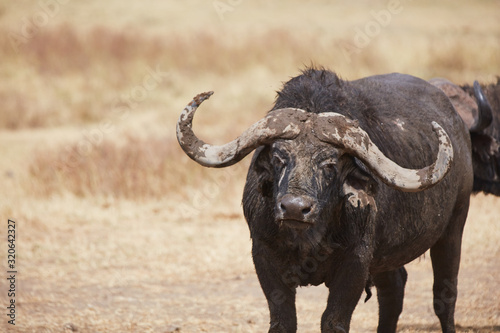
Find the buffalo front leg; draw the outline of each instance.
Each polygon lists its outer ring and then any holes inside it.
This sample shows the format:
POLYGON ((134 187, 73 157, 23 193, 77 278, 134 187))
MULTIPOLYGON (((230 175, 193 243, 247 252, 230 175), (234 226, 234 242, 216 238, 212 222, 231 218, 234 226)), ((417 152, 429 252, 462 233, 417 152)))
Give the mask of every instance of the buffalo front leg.
POLYGON ((256 270, 259 281, 268 303, 270 314, 270 326, 269 333, 292 333, 297 331, 297 323, 295 302, 296 288, 285 283, 286 278, 282 274, 278 273, 274 266, 268 261, 270 256, 254 253, 253 257, 256 270))
POLYGON ((341 269, 335 272, 333 279, 326 284, 329 289, 329 294, 327 307, 322 316, 321 325, 321 332, 326 333, 345 333, 349 332, 351 318, 354 310, 364 290, 368 276, 368 267, 358 258, 343 261, 340 265, 341 269))
POLYGON ((379 306, 379 322, 377 332, 380 333, 387 333, 396 332, 397 323, 403 308, 404 289, 407 279, 407 273, 404 267, 402 267, 397 270, 379 273, 373 276, 373 282, 376 287, 379 306))

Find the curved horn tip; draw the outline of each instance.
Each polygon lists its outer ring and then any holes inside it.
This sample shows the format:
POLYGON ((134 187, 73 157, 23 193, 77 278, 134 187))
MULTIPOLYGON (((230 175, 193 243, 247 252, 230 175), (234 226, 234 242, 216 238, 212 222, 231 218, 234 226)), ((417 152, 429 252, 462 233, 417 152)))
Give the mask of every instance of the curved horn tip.
POLYGON ((207 92, 201 93, 195 96, 191 103, 193 107, 195 105, 198 106, 204 101, 208 99, 212 96, 214 92, 213 91, 209 91, 207 92))
POLYGON ((431 123, 433 127, 434 130, 436 131, 440 130, 444 131, 444 130, 440 124, 435 121, 432 121, 431 123))
POLYGON ((476 79, 473 83, 473 87, 474 93, 475 96, 478 101, 478 104, 483 103, 484 103, 486 99, 483 92, 481 87, 478 81, 476 79))
POLYGON ((453 158, 453 150, 451 141, 445 130, 443 129, 441 125, 434 121, 431 122, 434 131, 437 133, 440 147, 441 149, 441 146, 448 156, 450 160, 453 158))
POLYGON ((479 82, 476 80, 473 82, 473 88, 476 90, 481 90, 479 82))

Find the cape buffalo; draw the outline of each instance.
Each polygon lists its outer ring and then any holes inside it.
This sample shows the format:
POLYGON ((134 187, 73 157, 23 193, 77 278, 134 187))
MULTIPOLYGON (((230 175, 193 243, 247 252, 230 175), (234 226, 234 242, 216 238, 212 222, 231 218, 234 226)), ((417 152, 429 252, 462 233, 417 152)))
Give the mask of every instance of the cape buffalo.
POLYGON ((379 75, 352 81, 341 80, 335 73, 324 69, 309 68, 283 85, 271 111, 232 142, 218 146, 207 144, 196 137, 191 126, 195 111, 212 93, 200 94, 184 109, 177 124, 178 141, 187 155, 200 164, 209 167, 225 167, 236 163, 255 149, 248 173, 243 195, 243 209, 251 234, 254 265, 270 311, 270 332, 295 332, 297 328, 295 301, 296 287, 326 283, 330 293, 321 321, 321 332, 348 332, 353 311, 364 290, 368 293, 372 284, 376 287, 379 306, 379 332, 395 332, 398 318, 402 310, 404 291, 407 275, 403 265, 417 258, 429 249, 434 273, 434 309, 444 332, 455 332, 454 319, 462 234, 473 184, 470 138, 466 127, 447 97, 437 88, 425 81, 408 75, 397 74, 379 75))
POLYGON ((485 84, 481 85, 476 81, 472 86, 468 85, 458 86, 445 79, 433 79, 429 81, 445 92, 469 129, 471 137, 473 166, 474 174, 474 181, 473 192, 483 192, 500 196, 500 79, 499 77, 496 84, 485 84))

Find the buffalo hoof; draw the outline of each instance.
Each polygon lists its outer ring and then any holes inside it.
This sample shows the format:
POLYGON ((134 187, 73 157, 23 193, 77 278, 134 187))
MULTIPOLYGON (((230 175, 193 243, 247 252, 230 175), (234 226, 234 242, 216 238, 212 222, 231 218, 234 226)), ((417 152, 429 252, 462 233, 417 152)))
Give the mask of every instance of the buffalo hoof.
POLYGON ((341 325, 332 326, 334 325, 328 325, 328 327, 323 330, 322 329, 322 333, 347 333, 347 329, 346 331, 341 325))
POLYGON ((296 329, 288 328, 288 329, 284 327, 281 323, 272 323, 268 332, 271 333, 291 333, 296 332, 296 329))

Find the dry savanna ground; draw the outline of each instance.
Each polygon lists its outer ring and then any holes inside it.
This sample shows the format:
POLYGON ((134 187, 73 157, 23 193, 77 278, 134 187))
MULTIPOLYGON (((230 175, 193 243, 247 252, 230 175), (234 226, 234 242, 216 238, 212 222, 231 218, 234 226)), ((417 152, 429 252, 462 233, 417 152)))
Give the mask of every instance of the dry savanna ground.
MULTIPOLYGON (((27 332, 260 332, 267 331, 268 309, 252 266, 248 228, 242 217, 240 200, 248 159, 229 169, 206 170, 185 157, 175 139, 175 122, 182 108, 198 93, 213 89, 216 93, 195 119, 195 130, 209 142, 219 143, 232 139, 271 108, 276 89, 307 65, 326 66, 348 79, 389 72, 404 72, 428 79, 439 75, 460 83, 473 81, 492 82, 500 72, 500 3, 496 1, 335 1, 151 1, 131 2, 115 1, 0 1, 0 177, 2 181, 0 192, 0 268, 0 331, 27 332), (16 220, 16 326, 8 324, 7 219, 16 220)), ((500 332, 500 229, 498 223, 500 198, 478 195, 473 197, 464 239, 456 319, 459 332, 500 332)), ((404 310, 399 323, 399 332, 439 332, 431 301, 432 273, 428 254, 407 266, 409 273, 404 310)), ((327 290, 323 287, 300 288, 297 301, 299 332, 318 332, 321 313, 326 305, 327 290)), ((353 316, 352 332, 374 332, 377 325, 377 302, 360 303, 353 316)))

